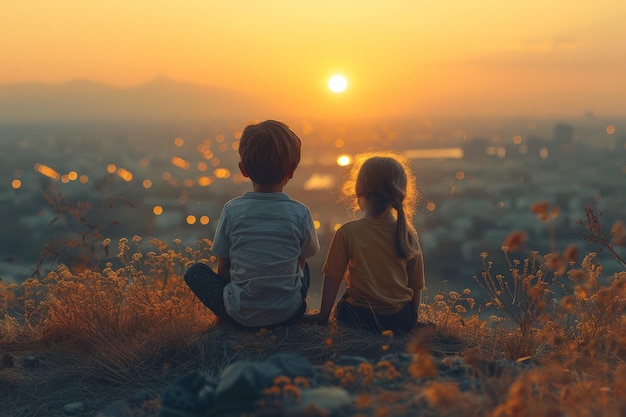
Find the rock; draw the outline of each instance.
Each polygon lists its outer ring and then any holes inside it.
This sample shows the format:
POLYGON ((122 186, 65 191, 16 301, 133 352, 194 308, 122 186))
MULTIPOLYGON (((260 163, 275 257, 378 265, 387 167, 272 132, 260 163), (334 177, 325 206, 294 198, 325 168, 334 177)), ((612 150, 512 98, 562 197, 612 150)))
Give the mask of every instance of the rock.
POLYGON ((39 366, 39 358, 35 356, 31 355, 26 357, 22 360, 22 365, 26 368, 34 368, 38 366, 39 366))
POLYGON ((138 416, 145 417, 159 415, 156 411, 151 410, 152 406, 146 407, 147 403, 153 401, 157 398, 156 394, 150 392, 146 390, 141 390, 126 399, 116 401, 108 405, 97 413, 95 417, 123 417, 138 416))
POLYGON ((96 414, 96 417, 122 417, 129 416, 133 415, 133 410, 125 400, 119 400, 107 406, 96 414))
POLYGON ((248 361, 239 361, 225 368, 221 375, 215 391, 215 404, 221 407, 235 407, 245 409, 251 408, 255 400, 260 398, 262 390, 268 387, 272 384, 275 377, 281 375, 282 369, 270 363, 265 362, 261 363, 256 363, 248 361))
POLYGON ((154 399, 156 397, 152 393, 146 390, 141 390, 133 394, 129 399, 128 397, 128 402, 130 405, 139 407, 143 405, 145 403, 149 401, 154 399))
POLYGON ((276 367, 281 371, 280 374, 293 378, 297 376, 302 376, 310 378, 314 375, 314 368, 312 364, 308 359, 301 355, 296 353, 278 353, 267 358, 265 363, 276 367))
POLYGON ((165 417, 188 417, 200 415, 208 410, 213 406, 214 392, 215 385, 200 372, 193 372, 182 379, 172 386, 164 390, 161 395, 161 407, 160 416, 165 417))
POLYGON ((284 411, 284 415, 288 417, 293 417, 305 415, 320 415, 332 416, 337 415, 352 404, 352 398, 348 392, 342 388, 332 387, 322 387, 318 388, 302 390, 300 403, 288 405, 284 411), (312 411, 318 410, 317 414, 312 411))
POLYGON ((340 366, 352 366, 357 367, 362 363, 369 363, 368 359, 365 358, 360 356, 356 356, 344 355, 334 360, 334 364, 340 366))
POLYGON ((64 405, 63 410, 64 414, 68 415, 69 416, 74 416, 82 414, 85 410, 84 408, 84 404, 81 402, 74 402, 64 405))
POLYGON ((379 359, 382 361, 388 361, 392 363, 397 369, 403 369, 407 368, 410 363, 411 363, 413 359, 413 355, 408 353, 394 353, 390 354, 386 354, 379 359))
POLYGON ((439 372, 445 376, 454 378, 458 378, 465 377, 468 373, 469 368, 462 358, 456 355, 451 355, 453 356, 448 356, 442 359, 439 364, 438 367, 439 372))

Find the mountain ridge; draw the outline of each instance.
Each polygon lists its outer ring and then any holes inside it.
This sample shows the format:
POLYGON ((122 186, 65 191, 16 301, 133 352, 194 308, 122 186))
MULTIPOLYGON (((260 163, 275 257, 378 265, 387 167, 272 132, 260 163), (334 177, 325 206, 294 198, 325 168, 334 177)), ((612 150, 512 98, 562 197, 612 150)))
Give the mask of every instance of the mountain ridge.
POLYGON ((115 87, 85 79, 74 79, 58 84, 30 83, 0 84, 0 121, 73 121, 78 120, 93 121, 116 120, 165 120, 257 117, 272 110, 270 106, 249 94, 239 91, 191 83, 174 81, 167 78, 157 78, 146 83, 127 88, 115 87))

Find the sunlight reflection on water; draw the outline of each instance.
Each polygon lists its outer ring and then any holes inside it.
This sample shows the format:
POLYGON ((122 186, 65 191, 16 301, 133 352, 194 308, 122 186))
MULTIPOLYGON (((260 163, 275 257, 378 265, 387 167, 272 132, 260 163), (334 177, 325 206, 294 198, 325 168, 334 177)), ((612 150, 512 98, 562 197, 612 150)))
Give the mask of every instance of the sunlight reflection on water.
POLYGON ((462 148, 458 147, 454 147, 452 148, 438 148, 418 149, 414 149, 404 150, 403 152, 407 158, 412 159, 459 159, 463 157, 463 152, 462 148))

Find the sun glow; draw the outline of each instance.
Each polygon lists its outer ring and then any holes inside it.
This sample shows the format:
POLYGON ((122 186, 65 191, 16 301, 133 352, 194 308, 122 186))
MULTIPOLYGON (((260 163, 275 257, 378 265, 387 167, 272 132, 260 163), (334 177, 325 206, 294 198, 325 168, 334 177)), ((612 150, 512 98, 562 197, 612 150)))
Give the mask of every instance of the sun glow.
POLYGON ((338 74, 331 77, 328 82, 328 87, 332 93, 340 93, 344 92, 347 88, 348 84, 347 79, 342 75, 338 74))

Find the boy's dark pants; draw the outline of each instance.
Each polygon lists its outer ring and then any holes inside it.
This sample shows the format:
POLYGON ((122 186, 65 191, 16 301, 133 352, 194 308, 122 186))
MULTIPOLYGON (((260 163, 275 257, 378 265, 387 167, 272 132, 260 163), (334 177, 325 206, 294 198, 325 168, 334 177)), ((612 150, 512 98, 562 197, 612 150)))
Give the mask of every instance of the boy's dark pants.
MULTIPOLYGON (((214 313, 218 317, 224 319, 233 324, 240 325, 233 318, 229 316, 225 308, 223 294, 224 289, 228 282, 222 278, 207 265, 201 262, 197 262, 187 269, 184 277, 185 281, 200 301, 214 313)), ((302 296, 302 303, 299 309, 286 321, 269 326, 262 327, 270 327, 294 323, 303 316, 306 310, 306 300, 307 294, 310 284, 310 274, 308 264, 305 263, 302 287, 300 291, 302 296)))
POLYGON ((417 313, 410 303, 405 304, 401 310, 394 314, 380 314, 374 313, 371 309, 352 305, 346 299, 345 293, 336 306, 336 317, 337 321, 350 327, 366 329, 375 333, 379 333, 385 330, 391 330, 396 333, 411 332, 417 321, 417 313))

